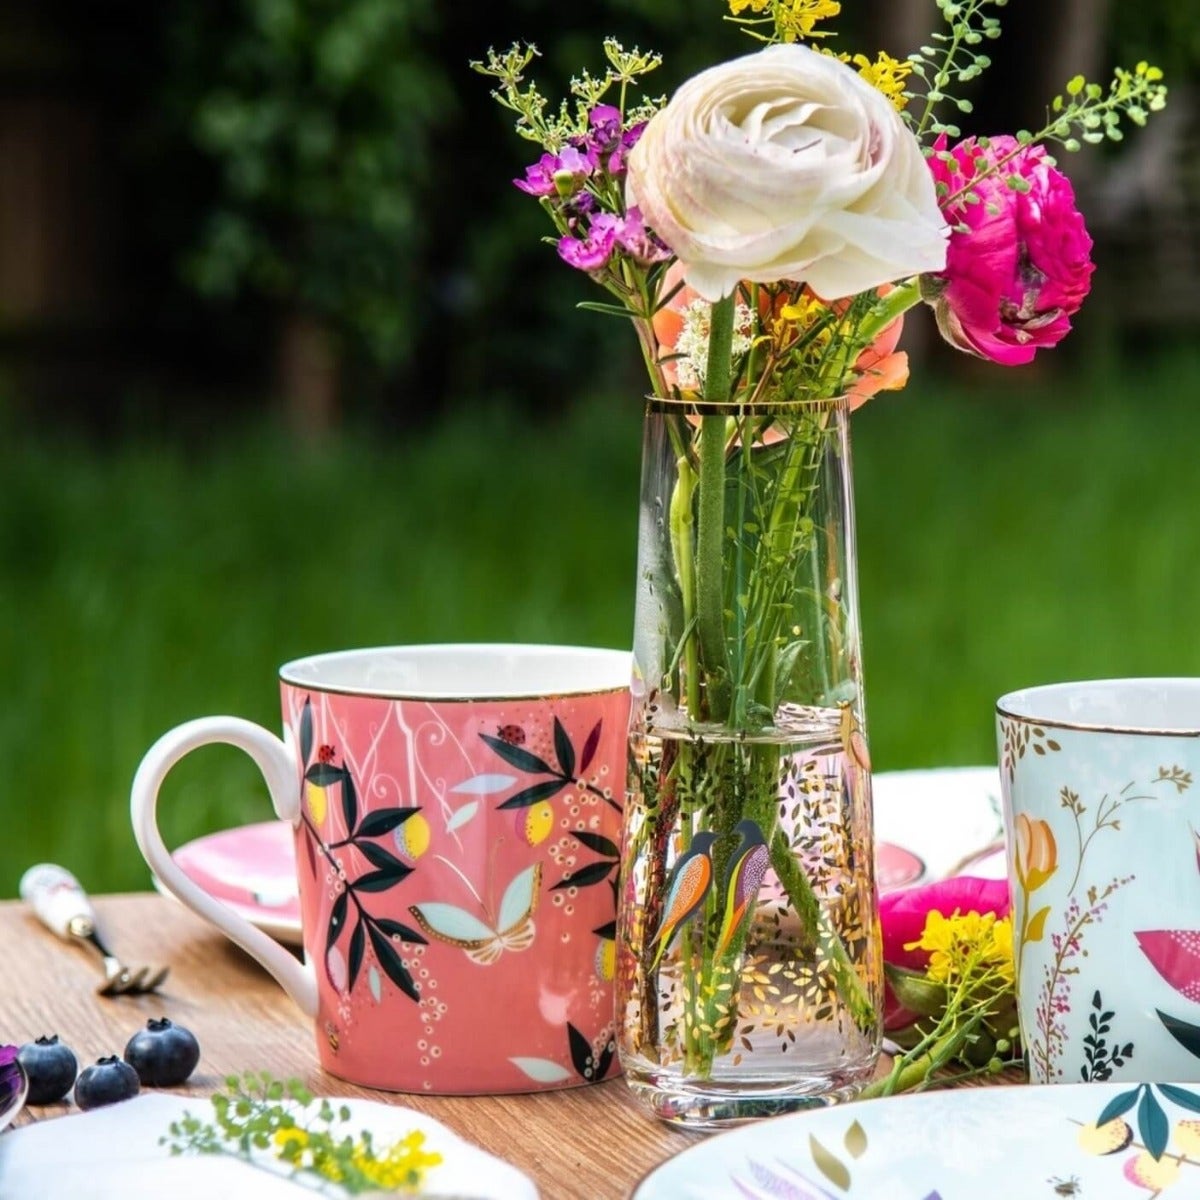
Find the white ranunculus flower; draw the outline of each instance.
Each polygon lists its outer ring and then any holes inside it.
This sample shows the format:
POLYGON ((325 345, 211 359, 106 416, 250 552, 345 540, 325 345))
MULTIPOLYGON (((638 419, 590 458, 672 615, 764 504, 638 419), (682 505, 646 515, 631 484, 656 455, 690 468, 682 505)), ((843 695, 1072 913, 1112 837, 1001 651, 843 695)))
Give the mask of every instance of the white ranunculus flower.
POLYGON ((689 286, 709 301, 730 293, 741 279, 765 283, 786 279, 806 283, 826 301, 846 297, 910 275, 944 269, 948 227, 938 207, 934 182, 919 145, 889 100, 842 62, 799 45, 779 44, 706 70, 681 85, 666 107, 652 118, 628 159, 627 198, 680 260, 689 286))

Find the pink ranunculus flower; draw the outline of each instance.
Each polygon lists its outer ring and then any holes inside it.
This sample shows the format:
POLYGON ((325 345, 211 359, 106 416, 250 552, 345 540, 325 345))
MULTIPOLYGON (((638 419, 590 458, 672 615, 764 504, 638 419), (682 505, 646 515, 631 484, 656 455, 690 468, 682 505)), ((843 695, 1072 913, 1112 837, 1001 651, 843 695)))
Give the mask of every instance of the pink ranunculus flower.
POLYGON ((1068 178, 1052 166, 1042 146, 1023 146, 1007 134, 989 139, 985 148, 969 137, 948 151, 958 169, 952 170, 944 157, 948 141, 941 135, 928 162, 943 199, 943 211, 952 228, 945 270, 927 277, 929 294, 943 335, 953 346, 1006 366, 1029 363, 1038 349, 1055 345, 1071 330, 1070 317, 1079 309, 1090 288, 1092 243, 1068 178), (1007 181, 1011 175, 1021 179, 1028 190, 1014 189, 1007 181), (980 180, 976 178, 989 164, 1003 164, 980 180), (966 204, 967 193, 974 191, 978 201, 966 204))
MULTIPOLYGON (((1008 881, 968 876, 956 876, 949 879, 883 894, 879 902, 884 962, 889 964, 923 972, 928 964, 929 952, 918 949, 905 949, 906 945, 920 941, 929 911, 937 911, 947 916, 955 913, 995 913, 998 919, 1008 916, 1011 905, 1008 881)), ((910 1025, 916 1017, 899 1003, 890 987, 885 986, 884 1030, 894 1031, 910 1025)))

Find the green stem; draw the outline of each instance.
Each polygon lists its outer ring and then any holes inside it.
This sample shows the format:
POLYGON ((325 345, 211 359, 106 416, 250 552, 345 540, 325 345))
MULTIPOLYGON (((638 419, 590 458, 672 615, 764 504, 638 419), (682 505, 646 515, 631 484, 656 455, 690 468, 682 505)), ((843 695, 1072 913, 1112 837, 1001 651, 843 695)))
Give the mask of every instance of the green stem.
POLYGON ((769 840, 770 861, 801 922, 804 938, 819 949, 818 957, 825 961, 836 982, 838 994, 843 1000, 853 1020, 863 1031, 871 1031, 876 1027, 877 1017, 871 998, 846 950, 844 943, 819 902, 806 875, 797 862, 785 833, 777 828, 769 840))
MULTIPOLYGON (((707 719, 720 722, 727 716, 729 705, 729 673, 724 632, 724 568, 723 557, 725 484, 726 416, 709 414, 701 416, 696 547, 696 596, 697 634, 704 661, 707 695, 707 719)), ((706 403, 729 404, 730 394, 735 293, 714 301, 711 307, 710 330, 704 394, 706 403)))
MULTIPOLYGON (((692 530, 693 523, 692 500, 698 479, 687 457, 685 453, 677 458, 677 482, 671 498, 669 515, 671 540, 679 585, 683 617, 683 629, 687 629, 696 611, 696 576, 692 548, 693 543, 692 530)), ((688 711, 693 720, 699 716, 700 696, 698 655, 695 637, 688 634, 685 638, 683 670, 686 682, 688 711)))

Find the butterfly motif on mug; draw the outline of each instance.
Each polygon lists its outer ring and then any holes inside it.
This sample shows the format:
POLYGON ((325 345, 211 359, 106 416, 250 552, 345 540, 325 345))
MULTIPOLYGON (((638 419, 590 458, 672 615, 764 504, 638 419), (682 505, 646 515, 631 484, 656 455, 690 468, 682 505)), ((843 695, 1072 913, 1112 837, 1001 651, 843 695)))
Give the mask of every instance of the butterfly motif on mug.
POLYGON ((538 901, 541 876, 541 864, 536 864, 521 872, 508 884, 503 895, 495 928, 460 907, 442 902, 431 902, 410 906, 409 910, 424 932, 437 940, 462 949, 472 961, 484 965, 495 963, 505 951, 521 951, 529 948, 534 941, 535 931, 533 913, 538 901))

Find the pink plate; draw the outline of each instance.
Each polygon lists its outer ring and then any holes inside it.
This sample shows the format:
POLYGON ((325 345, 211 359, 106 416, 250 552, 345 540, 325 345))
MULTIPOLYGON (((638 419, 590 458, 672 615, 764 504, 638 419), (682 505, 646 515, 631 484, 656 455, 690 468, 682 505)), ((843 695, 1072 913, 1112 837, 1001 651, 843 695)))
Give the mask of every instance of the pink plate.
POLYGON ((301 917, 296 878, 294 839, 291 826, 283 821, 270 821, 230 829, 194 840, 173 851, 173 859, 188 878, 257 927, 282 942, 293 945, 301 944, 301 917))
POLYGON ((900 846, 887 842, 878 842, 875 849, 877 886, 881 892, 896 890, 917 882, 925 873, 925 864, 916 854, 900 846))
MULTIPOLYGON (((174 851, 175 862, 191 880, 266 933, 287 944, 300 945, 302 940, 300 908, 296 882, 294 841, 291 827, 282 821, 269 821, 226 830, 191 841, 174 851)), ((893 843, 881 842, 876 847, 877 882, 881 891, 890 891, 917 882, 925 872, 925 865, 915 853, 893 843)))

